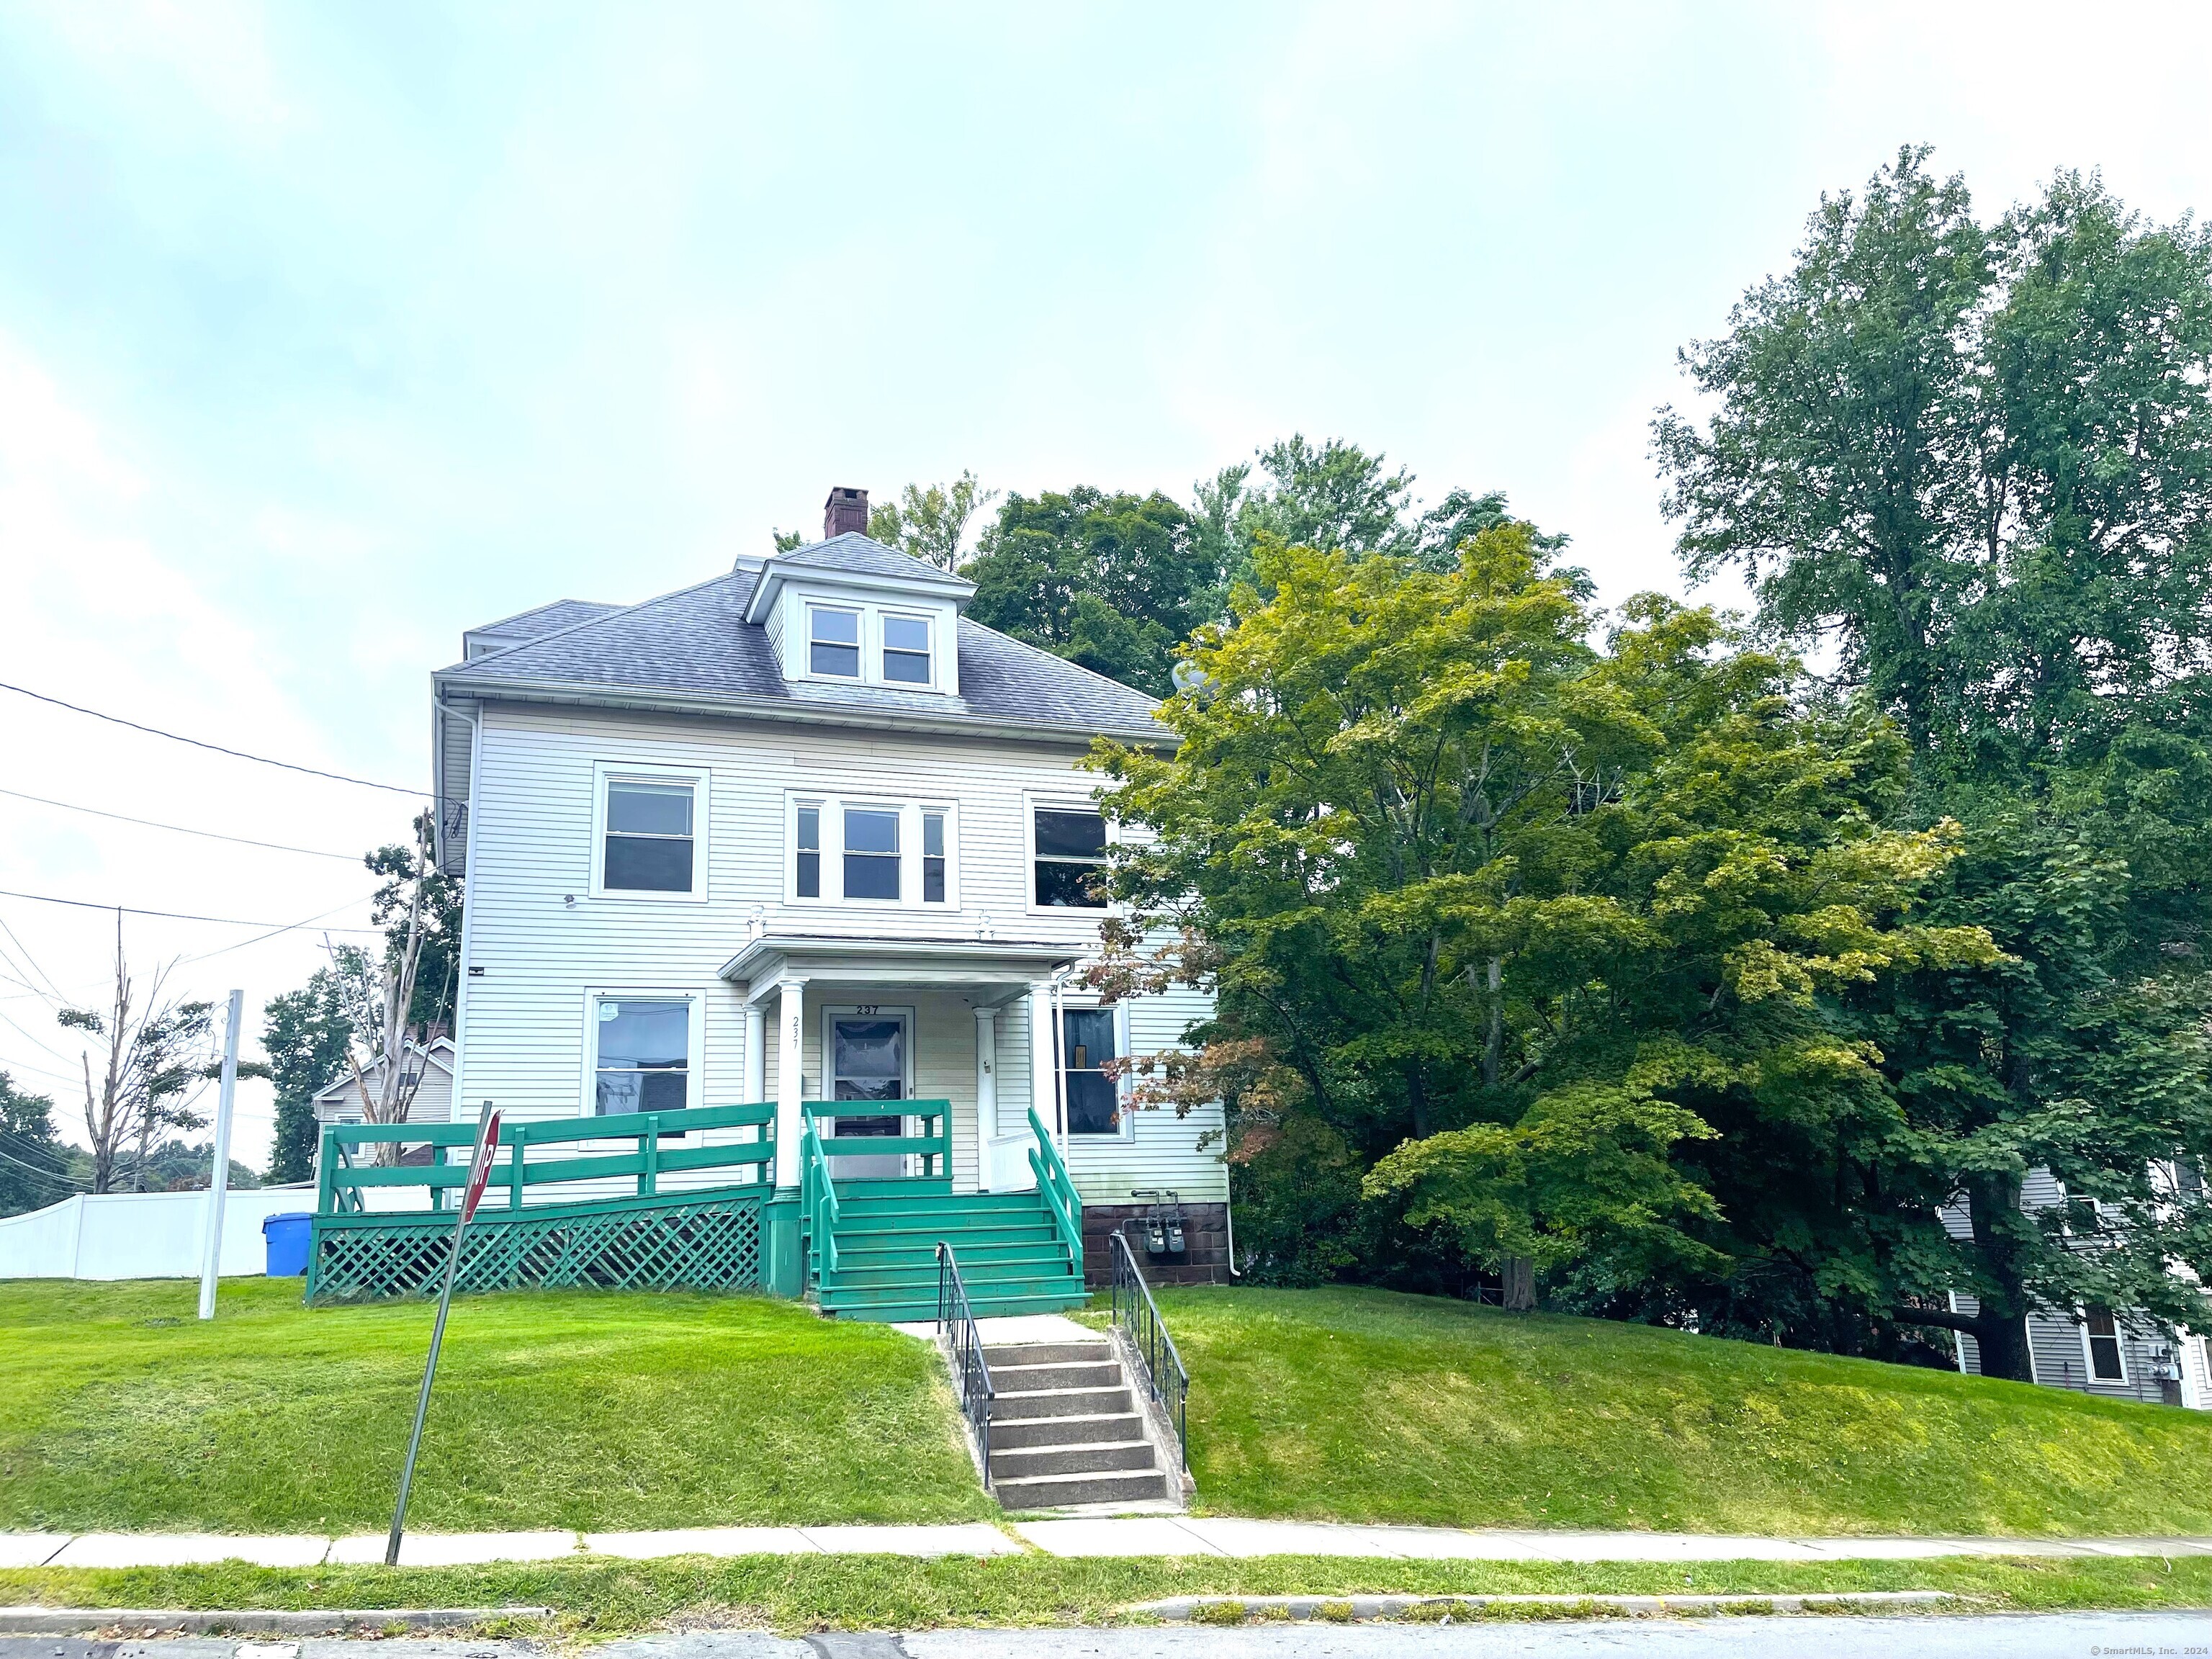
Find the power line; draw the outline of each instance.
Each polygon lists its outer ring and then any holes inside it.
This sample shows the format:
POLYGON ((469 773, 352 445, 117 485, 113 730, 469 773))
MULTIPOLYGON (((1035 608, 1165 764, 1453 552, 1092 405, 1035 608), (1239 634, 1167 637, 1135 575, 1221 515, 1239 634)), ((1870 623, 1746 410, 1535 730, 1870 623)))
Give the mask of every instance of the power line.
MULTIPOLYGON (((185 965, 205 961, 231 951, 246 948, 283 933, 293 931, 305 931, 326 917, 370 902, 377 896, 373 893, 295 923, 272 928, 268 932, 225 947, 184 959, 185 965)), ((325 932, 360 932, 378 930, 340 929, 324 929, 325 932)))
POLYGON ((152 735, 230 757, 325 779, 403 794, 418 800, 428 799, 427 792, 340 774, 258 756, 175 733, 75 704, 11 684, 0 682, 0 690, 10 691, 59 708, 152 735))
POLYGON ((52 1048, 4 1012, 0 1012, 0 1021, 3 1021, 37 1047, 52 1057, 65 1063, 71 1056, 66 1055, 52 1048))
POLYGON ((45 981, 58 1006, 65 1005, 67 1000, 58 988, 13 932, 3 918, 0 918, 0 933, 4 933, 15 947, 32 972, 45 981))
MULTIPOLYGON (((9 890, 0 890, 0 896, 103 911, 195 922, 268 928, 271 933, 299 930, 307 924, 270 924, 264 921, 154 910, 33 894, 9 890)), ((380 928, 324 928, 324 932, 382 935, 380 928)))
POLYGON ((1 788, 1 795, 129 823, 260 848, 360 863, 362 854, 337 853, 264 842, 153 821, 1 788))

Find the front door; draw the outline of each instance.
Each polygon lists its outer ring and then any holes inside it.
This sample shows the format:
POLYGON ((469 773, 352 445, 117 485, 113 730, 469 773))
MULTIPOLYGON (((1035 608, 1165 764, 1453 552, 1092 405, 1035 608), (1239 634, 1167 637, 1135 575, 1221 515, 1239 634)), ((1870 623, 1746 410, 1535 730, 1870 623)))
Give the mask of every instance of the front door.
MULTIPOLYGON (((908 1011, 863 1006, 850 1011, 831 1010, 827 1036, 829 1097, 835 1101, 900 1101, 910 1097, 911 1018, 908 1011)), ((834 1158, 832 1174, 839 1180, 897 1178, 904 1173, 904 1158, 896 1153, 879 1157, 848 1156, 834 1158)), ((836 1120, 835 1139, 896 1137, 902 1133, 904 1120, 896 1115, 877 1117, 841 1117, 836 1120)))

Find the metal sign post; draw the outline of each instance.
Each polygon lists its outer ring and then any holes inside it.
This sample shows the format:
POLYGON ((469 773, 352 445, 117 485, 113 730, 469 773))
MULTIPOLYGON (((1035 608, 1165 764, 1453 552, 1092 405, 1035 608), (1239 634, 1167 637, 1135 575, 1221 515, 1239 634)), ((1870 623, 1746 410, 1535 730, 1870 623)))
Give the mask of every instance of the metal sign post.
POLYGON ((465 1231, 485 1188, 499 1140, 501 1113, 494 1109, 484 1114, 457 1220, 439 1301, 423 1380, 418 1399, 385 1558, 385 1565, 398 1565, 407 1504, 465 1231))

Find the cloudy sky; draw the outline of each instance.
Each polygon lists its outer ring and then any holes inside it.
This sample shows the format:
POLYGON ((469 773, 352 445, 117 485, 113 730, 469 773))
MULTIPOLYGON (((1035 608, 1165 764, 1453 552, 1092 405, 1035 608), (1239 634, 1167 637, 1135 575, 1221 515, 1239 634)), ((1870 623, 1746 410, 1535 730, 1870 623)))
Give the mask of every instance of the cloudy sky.
MULTIPOLYGON (((1455 483, 1506 489, 1518 510, 1570 534, 1608 598, 1677 583, 1644 445, 1653 405, 1677 396, 1675 348, 1721 328, 1734 296, 1784 262, 1820 191, 1851 186, 1906 142, 1929 142, 1992 212, 2063 167, 2092 167, 2153 218, 2212 205, 2212 129, 2202 118, 2212 13, 2115 6, 1190 6, 283 5, 0 1, 0 682, 249 751, 408 787, 427 781, 428 671, 455 656, 462 628, 562 596, 630 601, 702 578, 782 527, 813 527, 831 483, 890 490, 970 469, 1000 489, 1096 484, 1173 492, 1289 431, 1351 437, 1413 467, 1431 500, 1455 483)), ((15 894, 228 919, 124 921, 134 972, 173 961, 177 988, 260 1005, 317 965, 319 933, 259 933, 308 918, 359 927, 374 881, 349 857, 405 830, 405 798, 225 759, 0 693, 0 1068, 55 1097, 81 1140, 78 1045, 52 1023, 54 1002, 98 1000, 112 969, 114 918, 15 894), (23 795, 307 850, 257 849, 91 817, 23 795)), ((267 1090, 244 1094, 240 1155, 266 1157, 267 1090)))

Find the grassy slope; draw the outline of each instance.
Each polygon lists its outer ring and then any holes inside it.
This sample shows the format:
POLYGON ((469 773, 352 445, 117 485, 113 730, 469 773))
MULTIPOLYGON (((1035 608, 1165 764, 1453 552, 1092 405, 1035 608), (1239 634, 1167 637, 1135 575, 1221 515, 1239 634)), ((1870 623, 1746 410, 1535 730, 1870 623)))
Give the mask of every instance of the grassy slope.
MULTIPOLYGON (((883 1328, 832 1324, 793 1304, 748 1297, 631 1296, 560 1292, 468 1297, 454 1304, 410 1508, 410 1524, 424 1529, 602 1528, 848 1520, 931 1521, 988 1516, 940 1370, 927 1349, 883 1328)), ((300 1307, 298 1281, 228 1280, 212 1326, 195 1321, 196 1285, 184 1282, 0 1284, 0 1528, 200 1528, 237 1532, 380 1531, 386 1526, 433 1316, 423 1304, 309 1310, 300 1307)))
POLYGON ((1194 1378, 1189 1409, 1193 1470, 1205 1508, 1228 1514, 1506 1527, 1623 1528, 1775 1534, 2212 1534, 2212 1414, 2101 1401, 2073 1393, 1586 1320, 1505 1314, 1457 1302, 1358 1290, 1240 1290, 1164 1291, 1158 1299, 1194 1378))

